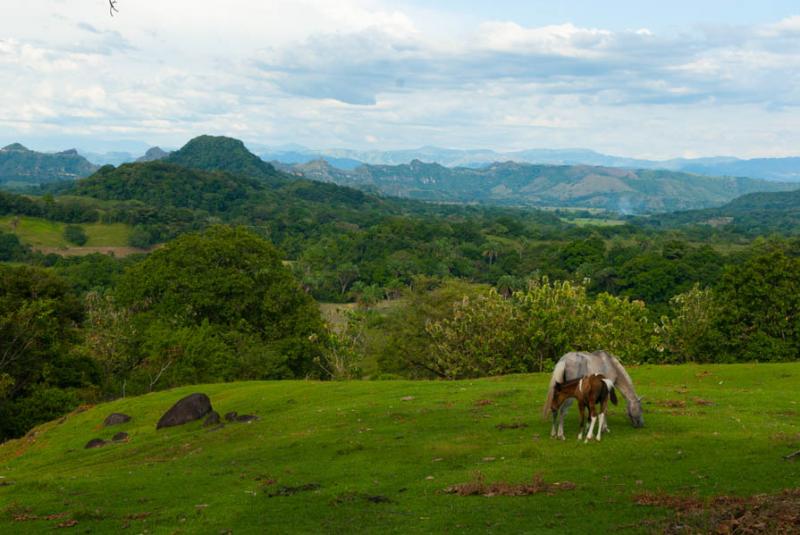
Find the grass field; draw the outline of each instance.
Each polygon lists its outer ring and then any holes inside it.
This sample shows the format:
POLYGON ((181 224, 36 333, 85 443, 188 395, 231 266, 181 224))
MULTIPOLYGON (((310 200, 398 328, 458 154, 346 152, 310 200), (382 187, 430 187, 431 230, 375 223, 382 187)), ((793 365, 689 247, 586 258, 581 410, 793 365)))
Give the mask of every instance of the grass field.
MULTIPOLYGON (((71 244, 64 239, 63 235, 65 223, 50 221, 42 219, 29 217, 4 216, 0 218, 0 230, 16 233, 22 242, 35 248, 74 248, 71 244), (14 219, 18 220, 15 228, 12 223, 14 219)), ((123 247, 127 246, 132 227, 119 223, 112 224, 96 223, 86 223, 79 225, 85 229, 88 240, 85 247, 123 247)))
MULTIPOLYGON (((625 421, 623 408, 611 408, 610 432, 600 444, 550 440, 549 425, 538 417, 548 378, 542 374, 453 382, 252 382, 188 387, 104 404, 40 427, 26 438, 0 445, 0 533, 36 533, 73 523, 80 532, 115 533, 126 527, 130 533, 270 533, 286 532, 325 533, 463 533, 594 533, 602 531, 651 532, 672 512, 666 508, 638 505, 633 497, 647 491, 701 496, 748 495, 799 486, 800 464, 782 458, 800 447, 799 363, 738 365, 639 367, 630 369, 640 395, 645 395, 645 428, 635 430, 625 421), (256 413, 262 420, 211 431, 196 423, 155 432, 155 422, 179 397, 198 391, 208 393, 218 412, 256 413), (460 496, 443 492, 447 487, 473 480, 479 472, 486 481, 527 482, 537 473, 547 482, 573 482, 576 488, 526 496, 460 496), (83 444, 95 437, 108 438, 118 430, 129 432, 131 441, 86 451, 83 444), (132 422, 107 429, 100 427, 105 416, 116 410, 132 415, 132 422)), ((567 419, 571 438, 578 424, 574 410, 567 419)))

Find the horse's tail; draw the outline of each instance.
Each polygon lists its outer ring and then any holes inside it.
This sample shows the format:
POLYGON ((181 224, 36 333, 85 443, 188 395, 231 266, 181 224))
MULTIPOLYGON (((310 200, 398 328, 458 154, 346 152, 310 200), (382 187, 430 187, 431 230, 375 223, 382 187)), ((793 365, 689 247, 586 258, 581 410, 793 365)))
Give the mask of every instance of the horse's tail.
POLYGON ((613 381, 609 379, 603 379, 603 380, 607 387, 612 404, 616 405, 618 404, 618 400, 616 395, 613 381))
POLYGON ((555 366, 551 376, 546 399, 542 409, 542 418, 547 419, 551 411, 551 407, 556 383, 564 382, 565 369, 566 365, 564 361, 559 361, 555 366))

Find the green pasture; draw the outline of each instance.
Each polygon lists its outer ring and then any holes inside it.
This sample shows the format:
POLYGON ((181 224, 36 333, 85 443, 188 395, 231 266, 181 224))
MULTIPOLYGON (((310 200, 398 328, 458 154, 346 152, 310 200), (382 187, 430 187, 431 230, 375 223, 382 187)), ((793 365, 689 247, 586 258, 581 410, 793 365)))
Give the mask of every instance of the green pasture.
MULTIPOLYGON (((0 230, 15 233, 23 243, 35 248, 46 247, 75 247, 65 240, 63 234, 66 223, 58 222, 37 218, 21 216, 2 216, 0 220, 0 230)), ((88 240, 85 247, 126 247, 132 230, 128 225, 120 223, 107 224, 103 223, 84 223, 79 225, 85 230, 88 240)))
POLYGON ((35 429, 28 437, 0 445, 0 533, 35 533, 49 531, 66 522, 77 521, 76 531, 99 533, 216 533, 458 533, 542 533, 649 532, 671 511, 637 504, 632 497, 646 491, 702 496, 753 495, 799 485, 800 464, 782 458, 800 447, 800 364, 729 365, 642 366, 629 369, 640 394, 645 396, 645 428, 633 430, 620 407, 611 408, 610 432, 601 443, 578 443, 576 411, 568 415, 568 441, 554 441, 539 414, 548 377, 542 374, 459 381, 249 382, 186 387, 102 404, 35 429), (255 413, 261 420, 205 430, 199 422, 156 432, 154 423, 174 401, 192 392, 206 392, 219 412, 255 413), (576 489, 516 497, 459 496, 443 492, 449 486, 470 481, 479 474, 488 482, 523 483, 539 473, 546 482, 573 482, 576 489), (87 450, 82 446, 93 437, 110 438, 117 430, 130 433, 130 442, 87 450), (134 418, 130 423, 105 429, 100 424, 110 412, 126 412, 134 418))

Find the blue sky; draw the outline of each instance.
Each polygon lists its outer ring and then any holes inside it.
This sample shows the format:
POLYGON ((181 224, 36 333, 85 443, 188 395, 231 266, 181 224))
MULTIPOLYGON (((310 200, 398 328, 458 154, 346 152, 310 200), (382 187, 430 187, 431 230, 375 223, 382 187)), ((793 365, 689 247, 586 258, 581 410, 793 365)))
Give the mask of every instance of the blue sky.
POLYGON ((744 157, 796 155, 800 146, 800 9, 789 2, 649 1, 585 1, 397 2, 374 0, 119 0, 120 13, 109 18, 105 0, 3 0, 0 4, 0 79, 13 82, 0 84, 0 145, 18 140, 38 149, 93 148, 136 147, 154 143, 173 148, 202 133, 230 135, 258 145, 300 144, 314 148, 398 149, 429 145, 503 150, 582 147, 618 155, 657 158, 733 155, 744 157))

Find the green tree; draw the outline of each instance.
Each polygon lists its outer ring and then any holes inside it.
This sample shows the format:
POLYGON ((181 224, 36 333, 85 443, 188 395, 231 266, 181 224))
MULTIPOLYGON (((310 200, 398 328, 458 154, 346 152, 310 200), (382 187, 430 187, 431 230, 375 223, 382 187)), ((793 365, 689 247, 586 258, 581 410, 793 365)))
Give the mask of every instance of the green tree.
POLYGON ((84 228, 78 225, 67 225, 64 229, 63 235, 65 240, 70 243, 79 246, 85 245, 88 240, 88 238, 85 232, 84 228))
POLYGON ((785 244, 778 242, 761 244, 742 264, 728 266, 716 290, 719 307, 718 326, 723 336, 725 353, 738 360, 784 360, 797 358, 800 353, 800 258, 792 255, 785 244))
POLYGON ((318 341, 324 329, 317 305, 302 289, 271 244, 243 228, 214 226, 201 233, 184 235, 149 255, 144 261, 127 269, 121 278, 116 294, 119 305, 130 309, 142 333, 151 332, 138 345, 144 354, 154 355, 169 346, 176 360, 170 365, 172 377, 181 377, 180 367, 193 366, 192 359, 199 358, 185 342, 191 337, 183 329, 201 329, 209 344, 224 340, 234 348, 234 340, 249 340, 248 345, 256 344, 261 358, 249 360, 250 370, 238 370, 252 378, 269 378, 302 377, 315 372, 313 361, 321 349, 318 341))

